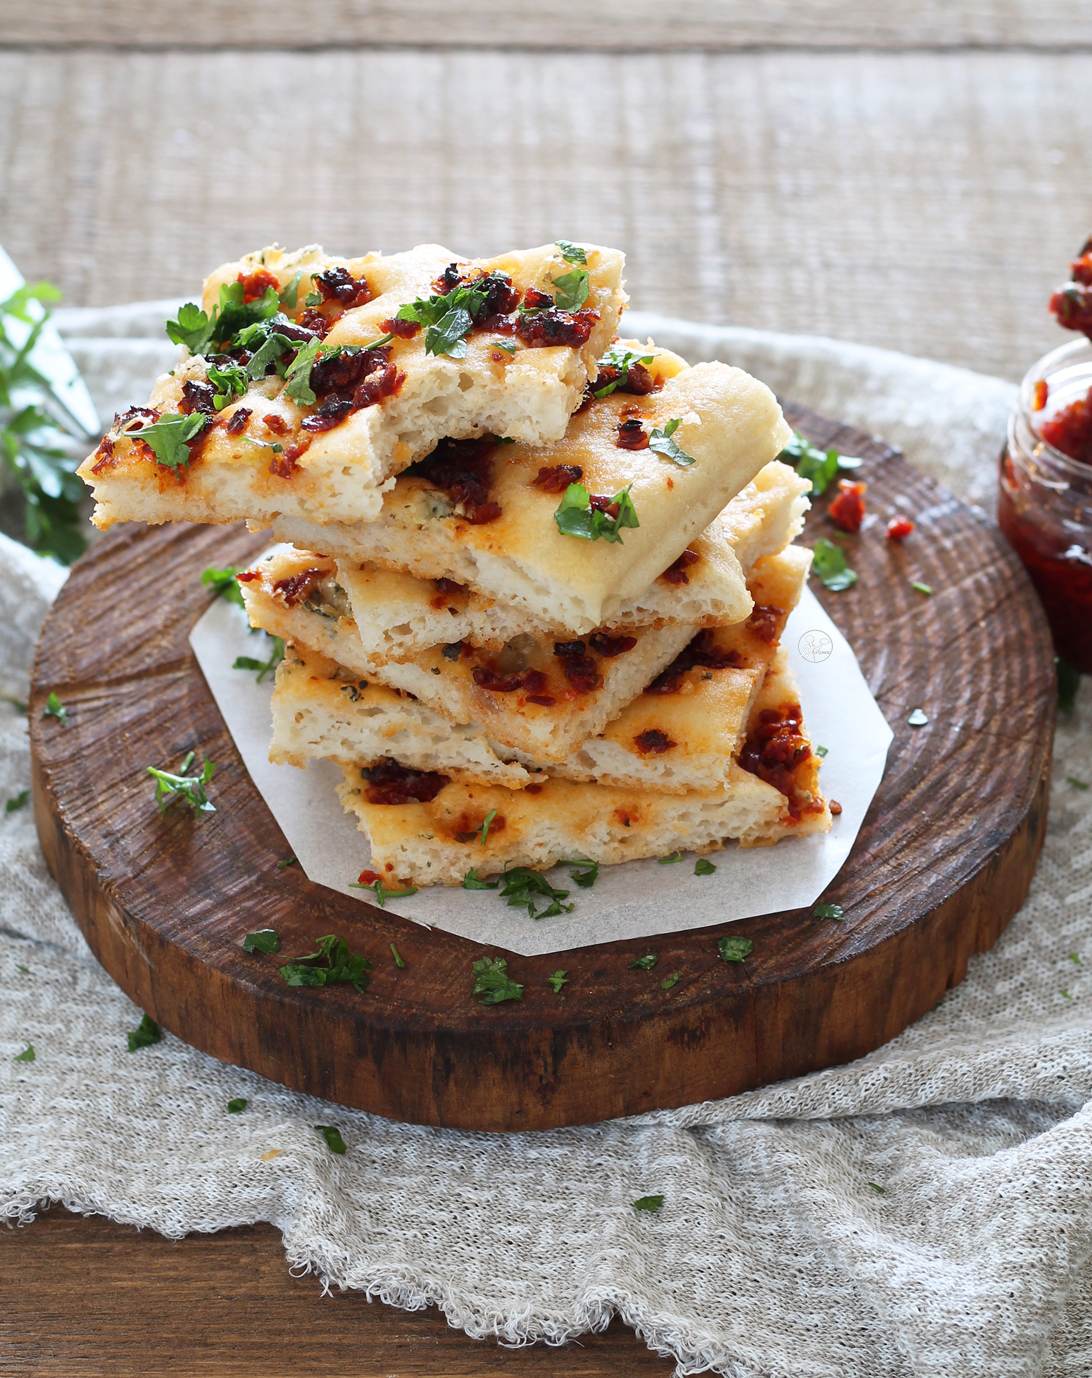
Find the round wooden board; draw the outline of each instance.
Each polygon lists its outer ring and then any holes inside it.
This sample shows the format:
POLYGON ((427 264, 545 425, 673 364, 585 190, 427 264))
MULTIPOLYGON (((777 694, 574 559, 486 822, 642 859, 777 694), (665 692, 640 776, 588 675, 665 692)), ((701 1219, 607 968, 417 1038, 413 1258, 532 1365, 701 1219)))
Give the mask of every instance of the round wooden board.
MULTIPOLYGON (((791 407, 789 418, 818 443, 863 456, 871 520, 845 547, 860 582, 845 593, 816 592, 851 644, 895 735, 883 781, 846 865, 822 898, 845 908, 845 922, 818 921, 801 909, 699 930, 508 960, 510 974, 524 985, 524 1000, 485 1008, 471 998, 471 968, 481 945, 412 923, 309 882, 296 866, 277 869, 290 849, 243 766, 188 646, 187 635, 211 598, 198 576, 207 565, 244 564, 268 542, 240 527, 123 527, 104 537, 76 567, 42 630, 30 706, 35 817, 45 855, 98 959, 132 999, 169 1030, 200 1049, 311 1094, 406 1121, 490 1131, 552 1128, 720 1097, 855 1058, 879 1046, 933 1007, 965 974, 969 957, 994 943, 1026 895, 1045 830, 1055 696, 1050 637, 1030 582, 997 529, 875 439, 791 407), (334 931, 375 964, 368 988, 289 989, 276 967, 334 931), (175 766, 190 749, 217 762, 214 815, 155 809, 147 765, 175 766), (277 958, 242 952, 242 935, 265 925, 279 930, 284 948, 277 958), (750 937, 755 949, 744 965, 719 960, 715 940, 727 932, 750 937), (903 546, 885 539, 885 520, 896 511, 912 514, 918 530, 903 546), (51 689, 68 707, 68 726, 41 715, 51 689), (656 974, 628 968, 633 955, 658 951, 656 974), (556 996, 545 978, 566 968, 570 983, 556 996), (930 717, 925 728, 906 725, 918 706, 930 717), (658 974, 679 970, 679 982, 663 991, 658 974), (388 949, 393 940, 408 967, 396 969, 388 949), (916 578, 936 590, 930 598, 910 588, 916 578)), ((821 499, 803 540, 835 535, 821 499)))

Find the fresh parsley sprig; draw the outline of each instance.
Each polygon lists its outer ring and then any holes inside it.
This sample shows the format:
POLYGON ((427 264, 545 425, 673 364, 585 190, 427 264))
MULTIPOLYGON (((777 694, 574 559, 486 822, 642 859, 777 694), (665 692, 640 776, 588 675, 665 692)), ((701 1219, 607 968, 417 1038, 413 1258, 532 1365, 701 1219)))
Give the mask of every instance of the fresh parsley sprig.
POLYGON ((523 985, 514 981, 507 973, 507 959, 484 957, 473 962, 474 979, 471 992, 472 997, 480 997, 480 1003, 484 1005, 495 1005, 508 1000, 523 1001, 523 985))
POLYGON ((202 584, 211 587, 216 595, 222 597, 227 601, 242 607, 244 602, 236 576, 240 572, 238 567, 229 567, 220 569, 209 567, 202 571, 201 578, 202 584))
POLYGON ((244 286, 240 281, 220 286, 218 304, 214 306, 211 315, 194 303, 186 303, 180 310, 177 320, 166 322, 166 333, 172 341, 186 347, 192 355, 203 355, 232 341, 239 332, 247 327, 275 316, 281 306, 275 287, 268 287, 262 297, 248 303, 244 302, 244 286))
POLYGON ((508 907, 526 907, 531 919, 540 919, 574 911, 575 905, 562 903, 571 892, 550 885, 542 872, 525 867, 518 866, 506 870, 500 878, 502 885, 499 897, 507 900, 508 907), (541 910, 536 910, 536 902, 539 897, 547 899, 551 902, 541 910))
POLYGON ((319 938, 316 951, 294 959, 278 969, 290 987, 319 987, 341 982, 348 982, 360 993, 368 983, 367 973, 373 965, 364 956, 350 952, 347 941, 335 933, 319 938))
POLYGON ((190 443, 197 439, 208 423, 208 417, 199 411, 188 414, 164 413, 157 421, 138 430, 122 432, 132 439, 142 441, 152 449, 157 463, 178 472, 179 468, 188 467, 191 457, 190 443))
POLYGON ((381 908, 385 908, 386 900, 409 897, 417 893, 417 888, 411 886, 398 889, 388 889, 381 878, 377 878, 372 884, 365 884, 359 881, 349 882, 350 887, 368 891, 374 894, 377 903, 381 908))
POLYGON ((247 370, 240 365, 229 361, 218 363, 209 363, 207 370, 208 381, 214 386, 213 405, 217 411, 221 411, 237 397, 242 397, 247 392, 249 384, 247 370))
POLYGON ((166 813, 169 806, 180 799, 190 804, 197 813, 212 813, 216 807, 209 801, 205 787, 211 779, 216 768, 213 762, 207 758, 200 773, 192 776, 186 774, 195 760, 195 752, 191 750, 182 761, 179 772, 175 774, 150 766, 146 770, 156 781, 155 800, 162 813, 166 813))
POLYGON ((682 424, 682 418, 671 418, 660 428, 655 428, 650 432, 648 449, 667 458, 680 467, 688 467, 696 462, 695 458, 683 450, 673 438, 674 434, 682 424))
POLYGON ((858 581, 858 574, 848 566, 845 555, 839 546, 824 538, 815 541, 812 571, 824 586, 832 591, 843 591, 853 586, 858 581))
POLYGON ((25 807, 30 797, 30 792, 29 788, 24 788, 16 795, 7 799, 5 803, 5 813, 8 814, 18 811, 25 807))
POLYGON ((587 300, 590 292, 590 283, 588 271, 584 268, 575 268, 571 271, 552 280, 552 284, 557 290, 555 296, 554 303, 557 308, 564 311, 575 311, 580 309, 587 300))
POLYGON ((610 543, 622 543, 621 528, 637 528, 640 524, 630 494, 630 484, 610 499, 611 506, 617 504, 617 515, 612 516, 592 505, 591 496, 581 483, 573 483, 568 486, 554 515, 554 519, 561 534, 592 540, 602 538, 610 543))
POLYGON ((830 448, 825 451, 819 449, 798 432, 794 431, 792 441, 777 455, 778 459, 795 467, 800 476, 811 481, 814 494, 818 496, 824 492, 840 470, 853 470, 859 468, 862 462, 859 458, 839 454, 836 449, 830 448))
POLYGON ((567 240, 555 241, 555 246, 561 250, 562 257, 569 263, 585 265, 587 261, 587 255, 584 248, 567 240))
POLYGON ((269 659, 263 662, 253 657, 245 656, 237 656, 231 668, 257 673, 257 682, 261 684, 269 674, 274 672, 285 656, 285 644, 281 638, 265 633, 269 637, 273 644, 269 659))
POLYGON ((498 275, 489 274, 472 283, 456 287, 444 294, 434 294, 427 298, 420 298, 399 308, 395 319, 415 322, 425 328, 425 353, 459 359, 465 357, 467 350, 466 337, 482 310, 498 275))

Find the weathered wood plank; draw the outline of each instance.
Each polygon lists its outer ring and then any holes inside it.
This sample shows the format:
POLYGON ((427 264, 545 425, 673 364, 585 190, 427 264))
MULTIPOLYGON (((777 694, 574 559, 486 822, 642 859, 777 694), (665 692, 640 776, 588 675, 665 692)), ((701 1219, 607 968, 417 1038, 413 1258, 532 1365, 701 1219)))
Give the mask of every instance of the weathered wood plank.
POLYGON ((312 48, 353 45, 522 46, 537 48, 656 49, 694 47, 726 50, 766 46, 812 47, 1001 46, 1061 47, 1092 43, 1092 13, 1082 0, 960 0, 922 0, 912 5, 892 5, 886 0, 811 0, 806 6, 795 0, 679 0, 666 6, 657 0, 596 0, 579 6, 560 0, 528 5, 499 0, 311 0, 305 14, 294 0, 268 0, 260 6, 225 6, 214 0, 193 0, 185 5, 148 4, 143 0, 53 0, 45 5, 23 6, 4 0, 1 30, 4 44, 105 44, 218 48, 228 45, 312 48))
POLYGON ((465 254, 491 253, 564 235, 626 248, 633 304, 701 319, 862 340, 1014 377, 1063 336, 1046 314, 1045 299, 1089 229, 1087 189, 1092 181, 1092 55, 948 54, 607 55, 392 52, 230 54, 0 53, 0 239, 28 275, 57 279, 69 304, 99 304, 193 291, 213 265, 275 239, 290 245, 318 241, 335 250, 397 249, 431 238, 465 254))

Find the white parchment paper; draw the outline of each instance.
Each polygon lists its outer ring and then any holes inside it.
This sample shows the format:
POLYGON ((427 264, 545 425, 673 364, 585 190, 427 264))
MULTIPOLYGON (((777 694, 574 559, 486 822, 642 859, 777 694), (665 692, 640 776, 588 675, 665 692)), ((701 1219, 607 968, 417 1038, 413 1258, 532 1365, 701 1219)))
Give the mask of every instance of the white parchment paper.
MULTIPOLYGON (((739 849, 734 843, 710 857, 718 868, 712 876, 696 877, 692 853, 679 864, 662 865, 653 859, 602 867, 594 889, 577 889, 562 865, 550 873, 554 884, 570 889, 574 912, 532 921, 524 908, 509 907, 493 892, 446 887, 423 888, 410 898, 387 901, 387 909, 407 918, 525 956, 700 927, 812 904, 841 869, 881 780, 892 734, 861 673, 854 653, 809 589, 800 604, 790 617, 783 637, 800 690, 805 720, 813 743, 827 747, 821 778, 825 794, 841 803, 843 811, 828 834, 784 839, 775 848, 739 849)), ((240 606, 218 599, 195 625, 189 641, 251 778, 276 819, 308 879, 357 899, 374 900, 373 894, 350 887, 370 861, 369 842, 339 803, 335 790, 342 773, 332 762, 314 761, 306 769, 269 763, 271 677, 259 684, 253 673, 231 668, 238 655, 265 658, 240 606)))

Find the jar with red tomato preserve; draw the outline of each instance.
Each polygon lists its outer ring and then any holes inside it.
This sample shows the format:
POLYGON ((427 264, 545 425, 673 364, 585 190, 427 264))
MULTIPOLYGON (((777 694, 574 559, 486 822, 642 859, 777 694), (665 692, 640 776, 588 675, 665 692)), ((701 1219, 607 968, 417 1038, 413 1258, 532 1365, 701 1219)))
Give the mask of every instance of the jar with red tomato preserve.
POLYGON ((1026 568, 1036 588, 1050 624, 1057 654, 1082 672, 1092 674, 1092 341, 1084 337, 1044 355, 1024 378, 1018 405, 1010 420, 1007 444, 1000 458, 998 523, 1026 568))

